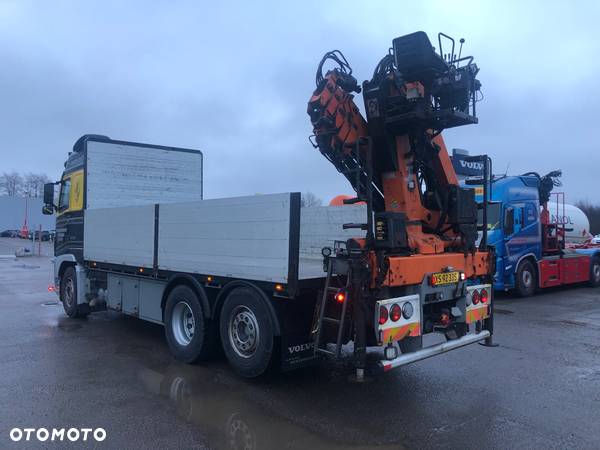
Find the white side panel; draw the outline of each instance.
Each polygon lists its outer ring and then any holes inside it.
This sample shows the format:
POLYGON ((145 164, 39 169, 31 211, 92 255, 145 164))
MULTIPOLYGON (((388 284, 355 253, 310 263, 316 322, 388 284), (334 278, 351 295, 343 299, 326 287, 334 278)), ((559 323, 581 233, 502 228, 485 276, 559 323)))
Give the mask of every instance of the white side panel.
POLYGON ((87 145, 87 210, 91 209, 160 203, 202 200, 202 154, 198 152, 183 151, 173 149, 169 150, 149 147, 89 141, 87 145))
POLYGON ((84 220, 84 259, 99 262, 103 262, 140 267, 152 268, 153 264, 154 236, 154 205, 99 209, 86 210, 84 220))
POLYGON ((288 265, 290 218, 290 193, 246 197, 215 199, 193 202, 160 205, 159 219, 158 262, 160 269, 266 281, 286 283, 288 278, 288 265))
POLYGON ((342 225, 346 223, 367 223, 367 213, 366 206, 348 206, 328 206, 301 208, 299 275, 299 279, 306 279, 324 277, 321 249, 326 246, 333 248, 335 239, 345 241, 352 237, 365 237, 365 232, 357 229, 343 230, 342 225))

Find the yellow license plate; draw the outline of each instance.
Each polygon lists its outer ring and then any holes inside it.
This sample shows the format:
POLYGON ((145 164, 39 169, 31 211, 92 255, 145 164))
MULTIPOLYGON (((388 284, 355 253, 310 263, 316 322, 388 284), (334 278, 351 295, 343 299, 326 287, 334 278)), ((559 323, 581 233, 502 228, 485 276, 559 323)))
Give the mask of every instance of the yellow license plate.
POLYGON ((438 273, 433 274, 431 280, 433 285, 438 285, 447 284, 458 283, 460 275, 459 271, 450 272, 438 273))

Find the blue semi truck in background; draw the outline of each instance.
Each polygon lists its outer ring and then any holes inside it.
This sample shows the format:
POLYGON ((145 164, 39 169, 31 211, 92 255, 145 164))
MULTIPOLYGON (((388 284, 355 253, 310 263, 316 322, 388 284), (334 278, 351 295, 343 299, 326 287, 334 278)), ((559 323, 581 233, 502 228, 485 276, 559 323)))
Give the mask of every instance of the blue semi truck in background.
MULTIPOLYGON (((600 246, 589 243, 574 245, 567 244, 565 238, 570 226, 561 219, 565 214, 564 192, 551 193, 554 187, 559 186, 560 170, 544 176, 532 172, 517 176, 492 176, 486 191, 490 201, 485 214, 479 209, 479 220, 480 228, 487 222, 487 244, 496 248, 496 272, 494 278, 494 290, 512 290, 521 297, 527 297, 544 288, 586 282, 593 286, 600 286, 600 246)), ((454 153, 453 158, 454 167, 465 175, 462 184, 475 188, 477 201, 482 204, 484 193, 482 178, 477 175, 483 168, 478 157, 454 153)))

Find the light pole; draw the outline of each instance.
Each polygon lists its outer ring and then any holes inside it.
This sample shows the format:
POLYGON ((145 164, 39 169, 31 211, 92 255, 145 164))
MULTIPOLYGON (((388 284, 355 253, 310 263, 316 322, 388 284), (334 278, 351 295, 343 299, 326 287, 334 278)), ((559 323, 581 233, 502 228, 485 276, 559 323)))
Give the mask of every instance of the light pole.
POLYGON ((25 197, 25 210, 24 223, 21 229, 21 237, 27 239, 28 237, 28 227, 27 223, 28 217, 28 203, 29 191, 25 192, 24 191, 25 197))

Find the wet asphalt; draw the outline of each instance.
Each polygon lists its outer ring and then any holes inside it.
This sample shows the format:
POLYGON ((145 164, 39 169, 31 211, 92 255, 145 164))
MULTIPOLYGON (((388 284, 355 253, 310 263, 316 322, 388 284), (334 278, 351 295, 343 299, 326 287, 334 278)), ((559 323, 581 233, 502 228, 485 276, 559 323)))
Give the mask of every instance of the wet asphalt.
MULTIPOLYGON (((111 312, 99 313, 82 320, 68 319, 47 286, 52 282, 50 256, 7 257, 21 241, 1 238, 0 249, 0 448, 65 448, 67 443, 12 442, 8 434, 13 427, 104 428, 108 434, 104 441, 69 444, 74 448, 139 448, 290 449, 395 448, 600 449, 600 291, 586 287, 553 290, 523 301, 503 295, 496 298, 496 349, 471 345, 357 384, 348 380, 348 371, 342 366, 327 364, 257 382, 240 379, 231 372, 222 358, 202 366, 177 363, 168 352, 161 327, 111 312)), ((52 253, 46 244, 41 252, 52 253)))

